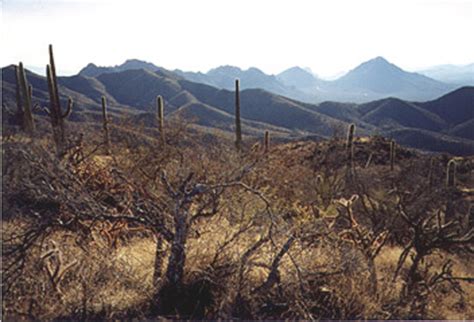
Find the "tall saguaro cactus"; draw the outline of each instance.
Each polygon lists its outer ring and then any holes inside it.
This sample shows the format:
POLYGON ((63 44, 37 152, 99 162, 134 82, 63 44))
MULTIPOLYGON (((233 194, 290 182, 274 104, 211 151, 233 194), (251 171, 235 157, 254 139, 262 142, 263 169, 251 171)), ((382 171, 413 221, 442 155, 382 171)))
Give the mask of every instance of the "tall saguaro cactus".
POLYGON ((396 153, 395 148, 396 148, 394 140, 391 140, 390 145, 390 171, 393 171, 394 169, 395 153, 396 153))
POLYGON ((20 125, 23 129, 24 125, 23 120, 23 109, 21 95, 20 75, 19 71, 19 67, 15 66, 15 70, 16 88, 16 94, 17 110, 16 115, 17 113, 17 120, 20 125))
POLYGON ((269 150, 269 139, 270 141, 269 135, 269 131, 267 131, 269 130, 265 131, 264 136, 264 151, 266 154, 269 150))
POLYGON ((434 178, 435 164, 435 159, 433 156, 431 159, 430 157, 430 162, 428 176, 428 186, 431 188, 433 185, 434 178))
POLYGON ((453 159, 452 159, 448 162, 447 166, 446 185, 447 188, 450 189, 454 188, 455 184, 456 168, 456 161, 453 159))
POLYGON ((157 98, 157 114, 158 126, 160 137, 161 142, 164 146, 166 139, 165 140, 164 124, 164 104, 163 99, 161 95, 160 94, 157 98))
POLYGON ((447 196, 446 211, 446 215, 445 213, 446 218, 452 218, 454 215, 455 210, 454 209, 453 197, 455 185, 456 167, 456 163, 454 159, 452 159, 448 162, 447 166, 446 183, 446 187, 448 190, 447 196))
POLYGON ((50 109, 45 111, 50 117, 53 133, 53 135, 56 146, 58 156, 63 156, 67 148, 67 144, 65 124, 64 120, 72 113, 73 101, 69 96, 66 111, 62 111, 58 85, 52 45, 49 45, 49 55, 50 63, 46 69, 48 88, 50 99, 50 109))
POLYGON ((347 141, 347 145, 346 143, 348 158, 348 165, 352 168, 354 164, 354 152, 353 141, 355 130, 355 124, 351 123, 348 130, 347 141))
POLYGON ((103 127, 104 137, 104 141, 106 149, 106 154, 110 156, 110 139, 108 127, 108 121, 107 106, 106 97, 102 96, 101 100, 102 106, 103 127))
POLYGON ((17 100, 20 99, 17 103, 18 109, 18 114, 23 128, 25 132, 32 137, 33 137, 35 130, 35 126, 33 117, 32 112, 32 89, 29 85, 27 80, 26 75, 22 62, 20 62, 17 71, 16 75, 17 81, 17 100))
POLYGON ((241 151, 242 143, 241 122, 240 117, 240 95, 239 91, 240 83, 239 79, 236 79, 235 82, 235 129, 236 139, 235 143, 237 150, 241 151))

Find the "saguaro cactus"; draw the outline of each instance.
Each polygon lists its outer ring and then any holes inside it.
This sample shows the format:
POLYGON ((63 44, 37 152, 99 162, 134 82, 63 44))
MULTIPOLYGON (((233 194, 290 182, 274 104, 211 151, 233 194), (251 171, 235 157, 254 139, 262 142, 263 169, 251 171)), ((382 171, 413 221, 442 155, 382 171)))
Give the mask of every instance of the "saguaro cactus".
POLYGON ((17 120, 23 129, 24 126, 23 119, 23 109, 21 97, 21 89, 20 80, 19 67, 15 66, 15 72, 16 86, 16 90, 17 114, 17 120))
POLYGON ((164 146, 165 142, 164 121, 164 104, 162 96, 159 95, 157 98, 157 114, 158 126, 160 137, 161 142, 164 146))
POLYGON ((446 208, 446 219, 451 219, 454 215, 455 210, 454 212, 453 196, 455 185, 456 168, 456 164, 455 160, 451 159, 448 163, 447 166, 446 183, 446 187, 448 190, 446 208))
POLYGON ((49 53, 50 63, 46 69, 47 78, 49 95, 50 95, 50 109, 45 111, 50 117, 53 133, 53 135, 56 146, 58 156, 63 156, 67 148, 67 144, 65 126, 64 120, 72 113, 73 101, 69 96, 67 107, 65 112, 62 111, 57 80, 53 51, 52 45, 49 45, 49 53))
POLYGON ((235 143, 237 150, 241 151, 242 139, 241 127, 240 112, 240 95, 239 90, 240 84, 239 79, 236 79, 235 82, 235 129, 236 139, 235 143))
POLYGON ((104 141, 106 149, 106 154, 109 155, 110 153, 110 140, 108 126, 108 121, 107 106, 106 97, 102 96, 101 100, 102 104, 102 111, 103 123, 104 141))
POLYGON ((17 87, 18 85, 17 94, 17 100, 20 99, 22 100, 17 102, 18 108, 18 113, 23 128, 25 132, 32 137, 33 137, 35 130, 35 126, 33 117, 32 112, 32 87, 31 90, 27 81, 26 74, 22 62, 20 62, 17 71, 17 87))
POLYGON ((449 189, 454 188, 455 184, 456 168, 456 163, 454 159, 452 159, 448 162, 447 166, 446 185, 447 188, 449 189))
POLYGON ((391 140, 390 145, 390 171, 393 171, 394 169, 395 152, 396 147, 395 145, 395 141, 393 140, 391 140))
POLYGON ((353 141, 355 130, 355 124, 351 123, 348 130, 347 141, 347 145, 346 143, 347 148, 348 160, 348 165, 352 168, 354 164, 354 152, 353 141))
POLYGON ((435 159, 433 156, 431 159, 430 157, 430 162, 428 176, 428 184, 430 188, 433 186, 434 177, 435 165, 435 159))
POLYGON ((269 149, 269 139, 270 141, 269 135, 269 131, 265 131, 264 136, 264 152, 267 153, 269 149))

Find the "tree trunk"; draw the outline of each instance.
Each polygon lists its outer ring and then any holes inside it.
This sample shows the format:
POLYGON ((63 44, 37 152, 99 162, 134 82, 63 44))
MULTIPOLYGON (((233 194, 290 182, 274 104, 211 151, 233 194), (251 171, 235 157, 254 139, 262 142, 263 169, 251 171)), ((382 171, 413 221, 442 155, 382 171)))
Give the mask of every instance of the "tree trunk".
POLYGON ((184 268, 186 257, 185 245, 187 239, 189 224, 187 221, 187 212, 179 212, 175 218, 175 223, 176 227, 174 237, 171 248, 166 274, 167 283, 175 286, 176 288, 181 286, 184 273, 184 268))
MULTIPOLYGON (((180 310, 183 298, 183 283, 184 269, 186 258, 185 246, 188 232, 189 224, 187 220, 187 212, 179 211, 175 216, 175 232, 171 247, 170 254, 168 258, 168 263, 164 282, 156 293, 157 299, 156 306, 152 310, 154 313, 164 315, 173 314, 177 314, 180 310)), ((157 275, 159 270, 156 269, 159 262, 155 262, 155 274, 154 279, 158 279, 157 275)), ((158 249, 157 250, 157 256, 159 256, 158 249)))
POLYGON ((424 256, 424 255, 417 253, 409 270, 408 274, 406 278, 406 282, 401 292, 401 297, 404 297, 409 298, 410 293, 412 293, 417 282, 417 273, 419 264, 424 256))
POLYGON ((155 254, 154 274, 153 275, 153 284, 155 287, 158 286, 162 273, 163 259, 164 255, 163 242, 163 237, 159 234, 157 234, 157 242, 155 254))
POLYGON ((374 259, 372 258, 368 258, 367 264, 368 264, 369 275, 370 289, 372 294, 375 295, 377 292, 378 287, 377 286, 377 273, 374 259))
POLYGON ((410 268, 408 275, 408 283, 406 283, 410 286, 412 286, 415 284, 416 280, 416 272, 417 274, 419 264, 421 260, 422 256, 421 256, 417 254, 417 255, 414 259, 411 267, 410 268))

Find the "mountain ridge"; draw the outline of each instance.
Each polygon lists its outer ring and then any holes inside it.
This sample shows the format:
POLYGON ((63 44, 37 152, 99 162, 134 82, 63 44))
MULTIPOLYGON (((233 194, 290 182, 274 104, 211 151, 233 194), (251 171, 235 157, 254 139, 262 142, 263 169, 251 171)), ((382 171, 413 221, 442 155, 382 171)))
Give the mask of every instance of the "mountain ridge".
MULTIPOLYGON (((422 102, 406 101, 394 98, 384 99, 363 104, 332 102, 313 104, 302 102, 260 89, 241 89, 241 110, 244 135, 261 136, 265 130, 273 129, 274 135, 286 137, 331 137, 336 129, 347 128, 349 123, 356 123, 358 136, 376 133, 403 140, 404 144, 420 147, 420 139, 416 139, 416 133, 422 133, 421 141, 425 140, 433 151, 448 151, 456 154, 474 154, 474 142, 471 138, 469 128, 472 123, 474 107, 474 87, 464 87, 431 101, 422 102)), ((170 117, 181 116, 188 119, 194 124, 211 129, 215 127, 228 132, 233 132, 234 92, 226 89, 220 89, 206 84, 193 82, 171 72, 160 70, 154 72, 142 69, 132 69, 121 71, 103 73, 96 77, 81 76, 59 77, 61 99, 65 101, 69 95, 76 101, 72 116, 73 120, 93 120, 100 119, 100 96, 107 96, 112 114, 130 113, 135 116, 155 110, 156 96, 161 94, 164 98, 166 115, 170 117)), ((15 106, 15 81, 13 67, 2 68, 2 90, 5 104, 15 106)), ((28 78, 33 86, 33 100, 47 106, 48 102, 47 85, 44 77, 28 72, 28 78)))
POLYGON ((150 63, 133 59, 112 67, 100 67, 90 64, 83 68, 79 74, 90 76, 97 76, 102 73, 132 69, 145 69, 153 72, 157 70, 173 74, 194 82, 202 83, 223 89, 232 90, 234 86, 234 79, 239 78, 242 83, 242 89, 260 88, 276 94, 285 96, 307 103, 317 103, 325 101, 333 101, 362 103, 374 100, 393 96, 402 99, 424 101, 436 98, 455 89, 455 85, 442 83, 421 74, 407 72, 380 56, 362 63, 347 73, 334 80, 324 80, 317 77, 312 73, 298 66, 292 67, 276 75, 266 74, 258 68, 252 67, 244 70, 236 66, 226 65, 215 67, 205 73, 185 71, 177 69, 170 71, 150 63))
POLYGON ((474 63, 463 65, 441 65, 435 66, 425 69, 418 71, 419 73, 429 77, 433 79, 448 83, 474 86, 474 63))

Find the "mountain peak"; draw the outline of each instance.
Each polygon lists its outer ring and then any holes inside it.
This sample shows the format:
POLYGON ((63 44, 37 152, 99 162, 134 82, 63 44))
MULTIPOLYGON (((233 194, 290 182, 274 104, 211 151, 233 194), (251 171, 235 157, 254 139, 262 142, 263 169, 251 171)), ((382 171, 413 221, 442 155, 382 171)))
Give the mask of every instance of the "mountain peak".
POLYGON ((280 73, 280 74, 287 73, 295 73, 308 74, 312 74, 309 71, 301 67, 298 66, 294 66, 287 69, 280 73))
POLYGON ((137 59, 131 58, 133 59, 126 59, 124 63, 124 64, 133 63, 146 63, 148 62, 137 59))
POLYGON ((284 71, 277 75, 277 78, 285 84, 289 86, 297 87, 303 87, 303 88, 307 87, 316 86, 317 78, 310 72, 298 66, 294 66, 284 71))
POLYGON ((147 70, 154 71, 159 69, 160 68, 152 63, 144 61, 137 59, 128 59, 121 65, 116 67, 120 70, 131 69, 143 69, 147 70))
POLYGON ((445 91, 449 89, 446 85, 421 75, 408 72, 391 63, 384 58, 379 56, 361 64, 334 82, 341 88, 347 90, 359 91, 361 93, 375 93, 378 95, 396 95, 403 92, 407 93, 410 92, 416 94, 420 92, 417 88, 429 88, 436 92, 445 91))
POLYGON ((378 56, 368 61, 370 62, 370 61, 375 63, 379 63, 390 64, 385 58, 381 56, 378 56))
POLYGON ((97 76, 104 73, 117 72, 128 70, 137 69, 142 69, 150 71, 155 72, 161 68, 152 63, 144 61, 137 59, 127 59, 123 64, 114 66, 107 67, 103 67, 95 65, 94 63, 90 63, 79 72, 79 75, 93 77, 97 76))
POLYGON ((369 69, 380 72, 385 70, 386 71, 402 71, 402 69, 391 63, 383 57, 382 56, 378 56, 365 62, 361 64, 352 71, 361 70, 367 70, 369 69))
POLYGON ((98 68, 98 66, 93 63, 89 63, 86 67, 83 68, 98 68))
POLYGON ((208 71, 207 74, 225 73, 226 74, 236 75, 242 72, 242 71, 239 67, 230 65, 222 65, 224 66, 219 66, 208 71))
POLYGON ((93 63, 89 63, 88 65, 83 68, 82 68, 78 74, 79 75, 83 76, 94 77, 106 71, 108 69, 105 67, 100 67, 93 63))

